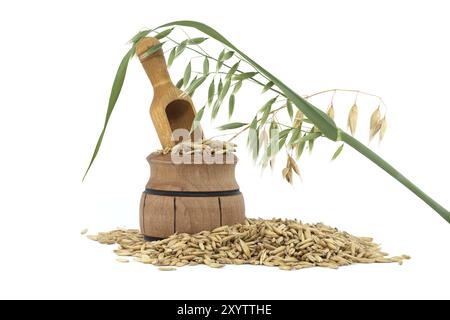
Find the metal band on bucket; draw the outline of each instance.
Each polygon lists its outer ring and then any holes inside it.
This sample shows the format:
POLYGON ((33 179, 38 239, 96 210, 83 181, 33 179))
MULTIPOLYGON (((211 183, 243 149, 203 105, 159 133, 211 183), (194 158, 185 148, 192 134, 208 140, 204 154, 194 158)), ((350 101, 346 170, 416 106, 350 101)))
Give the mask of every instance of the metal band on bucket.
POLYGON ((144 193, 152 195, 162 196, 179 197, 222 197, 240 195, 241 193, 239 189, 234 190, 220 191, 171 191, 165 190, 149 189, 145 189, 144 193))

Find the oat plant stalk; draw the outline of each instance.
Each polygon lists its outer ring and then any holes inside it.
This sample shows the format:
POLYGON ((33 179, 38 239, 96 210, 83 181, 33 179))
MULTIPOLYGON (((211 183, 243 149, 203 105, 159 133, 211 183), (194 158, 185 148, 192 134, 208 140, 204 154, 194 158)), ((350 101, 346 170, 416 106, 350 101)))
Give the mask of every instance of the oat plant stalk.
MULTIPOLYGON (((97 155, 103 139, 107 125, 122 88, 128 64, 135 53, 135 46, 138 41, 152 32, 156 33, 155 38, 168 40, 176 45, 170 52, 168 60, 169 65, 187 49, 195 52, 205 59, 203 65, 203 72, 198 72, 196 76, 192 78, 192 65, 190 60, 182 79, 176 84, 180 88, 184 87, 186 93, 192 96, 197 88, 201 86, 210 75, 219 76, 218 84, 213 78, 208 90, 208 102, 197 114, 196 121, 201 120, 206 106, 210 106, 212 110, 212 118, 216 116, 223 101, 229 92, 229 109, 230 117, 233 112, 235 103, 235 95, 242 85, 243 81, 251 81, 263 87, 263 92, 269 91, 276 95, 263 106, 251 123, 236 122, 223 125, 222 130, 242 128, 233 138, 246 130, 257 132, 256 143, 248 139, 257 156, 260 145, 259 137, 259 130, 270 122, 270 128, 278 130, 281 137, 279 143, 292 151, 292 145, 297 144, 297 155, 300 157, 306 142, 311 150, 316 139, 320 137, 325 137, 332 141, 343 143, 336 152, 333 159, 339 155, 342 150, 343 144, 347 144, 370 160, 410 190, 450 223, 450 212, 434 200, 387 162, 353 136, 356 129, 356 121, 358 114, 358 108, 356 100, 349 114, 348 125, 352 134, 347 133, 336 125, 334 121, 334 108, 331 101, 327 114, 309 102, 307 97, 302 97, 270 72, 264 68, 238 48, 216 30, 205 24, 194 21, 183 20, 168 23, 153 29, 144 30, 135 35, 131 40, 131 48, 124 57, 118 69, 112 88, 104 125, 85 175, 85 177, 97 155), (175 27, 181 27, 192 28, 221 43, 225 48, 218 58, 211 57, 199 45, 208 38, 189 38, 181 42, 174 41, 169 35, 175 27), (280 109, 286 109, 293 120, 294 126, 280 131, 276 115, 280 109), (244 62, 254 70, 246 72, 240 70, 240 62, 244 62), (217 63, 216 72, 210 72, 209 60, 217 63), (238 57, 238 62, 232 66, 226 63, 233 56, 238 57), (276 109, 271 108, 283 97, 284 105, 276 109), (302 123, 307 123, 312 126, 305 132, 302 128, 302 123), (294 120, 292 106, 298 109, 294 120), (221 72, 224 65, 228 72, 221 72), (257 76, 263 77, 263 81, 259 80, 257 76)), ((382 139, 386 125, 385 118, 380 117, 380 105, 372 115, 370 133, 371 139, 377 132, 382 139)), ((161 41, 161 45, 150 48, 146 54, 150 55, 160 49, 166 43, 161 41)), ((288 154, 288 163, 297 171, 294 160, 288 154)), ((282 174, 289 182, 288 170, 282 174)), ((268 147, 267 156, 271 155, 268 147)))

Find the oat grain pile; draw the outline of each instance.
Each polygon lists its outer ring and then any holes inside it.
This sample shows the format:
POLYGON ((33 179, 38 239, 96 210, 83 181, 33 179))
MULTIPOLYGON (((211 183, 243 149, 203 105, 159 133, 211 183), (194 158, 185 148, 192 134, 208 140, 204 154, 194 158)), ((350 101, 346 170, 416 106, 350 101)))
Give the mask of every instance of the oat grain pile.
POLYGON ((193 235, 185 234, 175 234, 168 238, 160 241, 150 242, 145 241, 138 230, 131 230, 121 229, 88 236, 88 238, 103 244, 119 244, 119 248, 114 251, 119 257, 117 262, 128 262, 127 257, 133 257, 138 262, 160 266, 160 270, 169 271, 181 266, 204 264, 213 268, 219 268, 227 264, 246 264, 270 266, 276 266, 283 270, 290 270, 307 268, 316 266, 321 267, 336 268, 357 263, 400 263, 411 258, 405 255, 393 257, 388 257, 371 238, 357 237, 322 224, 303 224, 299 221, 275 219, 271 220, 255 219, 247 219, 245 224, 219 227, 212 231, 204 231, 193 235))

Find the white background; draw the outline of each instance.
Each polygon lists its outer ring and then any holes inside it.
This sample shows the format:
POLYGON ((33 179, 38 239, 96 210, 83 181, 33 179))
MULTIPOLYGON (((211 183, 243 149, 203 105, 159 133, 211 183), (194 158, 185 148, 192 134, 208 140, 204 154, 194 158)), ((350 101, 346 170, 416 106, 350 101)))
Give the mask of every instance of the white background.
MULTIPOLYGON (((450 162, 448 122, 450 118, 449 76, 450 72, 448 32, 450 28, 448 1, 227 1, 79 1, 1 1, 0 6, 0 242, 0 298, 281 298, 290 299, 337 298, 450 298, 449 256, 450 226, 422 201, 358 153, 347 147, 336 163, 328 161, 337 146, 327 142, 318 143, 312 155, 306 155, 300 162, 304 182, 296 181, 293 188, 280 179, 281 160, 276 171, 263 173, 253 167, 245 148, 245 141, 240 141, 237 177, 245 196, 248 217, 281 217, 298 218, 305 222, 323 222, 358 235, 373 236, 391 254, 410 254, 413 259, 403 265, 358 265, 337 270, 317 269, 289 272, 264 267, 230 266, 217 270, 204 267, 182 268, 174 272, 161 272, 149 265, 117 263, 111 247, 101 246, 80 236, 79 231, 87 226, 92 232, 109 230, 118 226, 137 227, 139 198, 149 173, 145 157, 160 146, 148 116, 152 90, 140 64, 135 60, 131 62, 124 88, 97 160, 83 185, 81 180, 102 124, 112 80, 119 62, 127 48, 126 41, 140 29, 179 19, 190 19, 206 22, 221 32, 240 48, 302 95, 330 88, 355 88, 381 95, 387 103, 389 126, 384 144, 370 146, 443 205, 450 209, 450 162)), ((237 99, 238 120, 247 121, 266 99, 259 96, 259 88, 248 87, 237 99)), ((360 140, 367 141, 368 118, 377 101, 361 98, 360 140)), ((354 97, 343 95, 335 102, 338 121, 342 127, 354 97)), ((185 63, 179 60, 171 71, 175 81, 180 77, 185 63)), ((218 121, 204 128, 212 135, 212 128, 227 121, 224 112, 218 121)), ((194 96, 198 109, 204 101, 204 93, 194 96)), ((316 99, 317 106, 326 108, 328 99, 316 99)))

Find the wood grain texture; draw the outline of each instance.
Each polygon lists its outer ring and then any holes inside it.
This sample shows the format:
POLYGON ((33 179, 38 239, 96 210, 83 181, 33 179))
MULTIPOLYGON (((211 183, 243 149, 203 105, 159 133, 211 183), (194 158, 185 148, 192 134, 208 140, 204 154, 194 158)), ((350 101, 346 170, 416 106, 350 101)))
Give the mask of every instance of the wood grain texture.
POLYGON ((176 231, 180 233, 196 233, 205 230, 211 230, 220 226, 220 211, 218 198, 214 197, 204 198, 176 197, 175 207, 176 213, 176 231))
POLYGON ((151 176, 145 188, 172 191, 226 191, 240 189, 235 177, 235 169, 237 161, 237 157, 233 156, 234 158, 233 163, 229 164, 176 164, 172 163, 170 154, 164 155, 155 153, 150 155, 147 159, 150 165, 151 172, 151 176))
MULTIPOLYGON (((144 235, 151 237, 165 238, 176 232, 191 234, 206 230, 211 230, 225 224, 243 223, 245 219, 245 206, 242 194, 230 196, 198 196, 194 197, 176 196, 169 196, 146 194, 141 212, 142 225, 141 230, 144 235)), ((168 191, 209 192, 239 190, 235 177, 235 168, 237 159, 234 155, 233 162, 229 164, 174 164, 171 159, 171 154, 163 155, 159 153, 153 153, 146 159, 150 162, 151 176, 146 186, 147 189, 152 189, 168 191)))
POLYGON ((143 229, 140 230, 146 235, 158 238, 165 238, 171 235, 175 232, 175 225, 174 198, 170 197, 150 195, 146 195, 142 212, 143 218, 143 229))
POLYGON ((147 195, 146 193, 142 193, 140 201, 139 210, 140 210, 139 214, 139 218, 140 228, 143 234, 145 234, 144 216, 144 214, 145 200, 147 195))
MULTIPOLYGON (((150 115, 162 146, 164 148, 176 145, 172 138, 173 131, 180 128, 190 130, 196 113, 194 105, 190 97, 175 86, 171 80, 164 57, 162 48, 148 57, 142 58, 143 53, 153 46, 160 43, 156 38, 146 37, 137 43, 136 48, 136 53, 140 60, 145 71, 152 84, 154 91, 153 100, 150 107, 150 115)), ((198 128, 198 133, 191 137, 202 138, 201 128, 198 128)))
POLYGON ((244 199, 242 194, 234 196, 220 197, 219 200, 221 211, 221 225, 231 225, 241 223, 241 224, 245 222, 245 206, 244 199))

